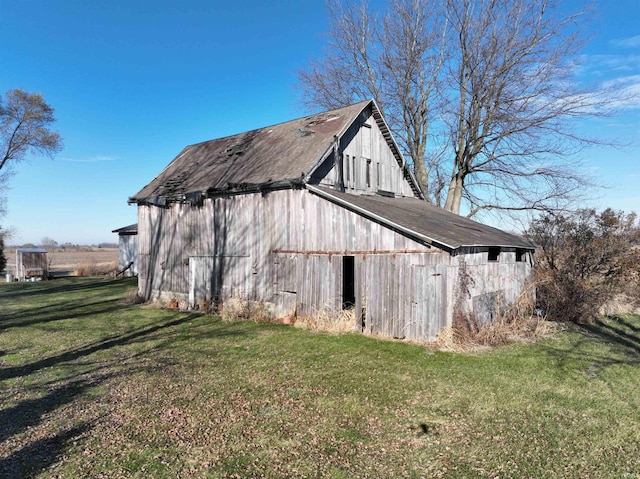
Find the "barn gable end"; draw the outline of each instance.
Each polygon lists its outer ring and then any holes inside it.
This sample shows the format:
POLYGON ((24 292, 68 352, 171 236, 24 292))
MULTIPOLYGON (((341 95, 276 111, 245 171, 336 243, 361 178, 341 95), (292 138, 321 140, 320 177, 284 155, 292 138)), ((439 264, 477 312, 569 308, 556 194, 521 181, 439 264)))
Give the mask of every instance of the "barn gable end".
POLYGON ((474 222, 427 204, 373 100, 336 110, 185 148, 155 179, 129 200, 138 204, 138 265, 140 294, 149 299, 178 300, 183 307, 203 308, 235 298, 263 302, 274 315, 311 315, 320 310, 355 309, 355 330, 392 337, 432 340, 444 328, 451 325, 454 307, 465 307, 483 321, 490 320, 499 302, 512 303, 523 289, 532 266, 531 245, 520 238, 474 222), (473 285, 460 295, 460 279, 460 270, 473 272, 473 285), (501 252, 499 262, 488 258, 497 248, 501 252))
POLYGON ((358 195, 383 194, 404 197, 422 197, 410 170, 393 139, 384 120, 372 102, 356 117, 331 153, 313 170, 308 183, 334 189, 338 191, 358 195), (334 150, 338 152, 338 162, 335 158, 334 150))

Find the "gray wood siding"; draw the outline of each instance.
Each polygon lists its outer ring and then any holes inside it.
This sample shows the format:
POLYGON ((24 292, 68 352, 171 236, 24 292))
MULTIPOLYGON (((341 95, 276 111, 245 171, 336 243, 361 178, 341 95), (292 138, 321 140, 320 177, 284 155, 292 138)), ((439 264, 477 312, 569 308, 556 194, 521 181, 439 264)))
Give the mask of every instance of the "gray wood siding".
POLYGON ((456 257, 456 276, 452 275, 451 281, 457 281, 457 272, 462 261, 464 261, 466 269, 472 280, 469 289, 469 293, 464 304, 468 311, 473 312, 479 324, 483 325, 492 320, 499 308, 505 309, 517 299, 523 291, 527 290, 532 293, 530 281, 533 266, 531 253, 527 253, 523 261, 516 261, 516 254, 515 249, 502 249, 498 261, 488 261, 488 253, 487 248, 465 248, 456 257))
POLYGON ((488 263, 486 251, 470 249, 456 256, 422 244, 304 190, 284 190, 207 199, 203 205, 175 204, 168 208, 140 205, 139 210, 139 281, 141 294, 149 298, 178 299, 186 306, 234 296, 271 303, 279 316, 291 314, 312 314, 319 309, 338 310, 343 306, 343 256, 354 256, 356 307, 364 310, 364 330, 369 333, 393 337, 430 340, 451 323, 453 298, 462 257, 475 281, 465 306, 478 309, 478 315, 490 316, 491 298, 500 293, 508 301, 513 301, 521 289, 531 268, 529 263, 515 261, 515 252, 503 252, 498 263, 488 263))
MULTIPOLYGON (((370 116, 366 118, 361 118, 344 137, 340 147, 342 166, 342 183, 346 192, 353 194, 374 194, 379 190, 391 192, 399 196, 414 196, 411 187, 404 177, 402 170, 375 120, 370 116)), ((317 180, 318 184, 333 188, 338 181, 339 169, 331 167, 323 178, 317 180)), ((327 164, 335 164, 332 156, 327 160, 327 164)))

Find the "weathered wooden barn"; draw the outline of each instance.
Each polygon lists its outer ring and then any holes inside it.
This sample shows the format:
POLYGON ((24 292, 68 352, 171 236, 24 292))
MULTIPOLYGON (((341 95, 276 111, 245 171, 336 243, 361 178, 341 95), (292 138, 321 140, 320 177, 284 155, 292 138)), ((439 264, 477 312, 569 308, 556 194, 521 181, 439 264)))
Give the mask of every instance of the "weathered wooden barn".
POLYGON ((113 230, 111 231, 118 234, 118 245, 119 249, 118 253, 118 275, 122 275, 128 277, 136 276, 138 271, 138 262, 137 258, 138 246, 138 231, 137 224, 133 224, 113 230))
POLYGON ((426 203, 411 172, 375 102, 366 102, 231 136, 188 146, 154 179, 129 200, 138 205, 139 293, 147 299, 178 300, 182 307, 201 307, 235 297, 264 302, 276 316, 313 314, 319 310, 355 309, 356 329, 389 337, 431 340, 452 321, 454 310, 472 314, 480 324, 490 320, 498 305, 511 303, 521 294, 531 270, 533 246, 524 239, 456 215, 426 203))

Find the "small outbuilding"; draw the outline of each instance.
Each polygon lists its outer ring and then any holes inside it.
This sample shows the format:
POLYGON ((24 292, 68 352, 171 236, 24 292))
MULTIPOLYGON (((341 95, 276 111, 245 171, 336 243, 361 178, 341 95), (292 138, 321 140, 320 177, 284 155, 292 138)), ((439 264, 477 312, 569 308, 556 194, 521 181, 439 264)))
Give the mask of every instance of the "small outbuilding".
POLYGON ((18 248, 16 251, 16 261, 15 278, 20 281, 48 279, 48 269, 47 250, 40 248, 18 248))
POLYGON ((202 309, 236 299, 259 302, 276 316, 312 315, 319 311, 355 310, 355 330, 383 336, 431 341, 460 314, 480 324, 490 321, 500 309, 515 301, 525 289, 533 266, 533 245, 521 237, 473 221, 427 203, 383 116, 374 101, 365 101, 350 106, 227 137, 188 146, 154 179, 129 200, 138 205, 139 293, 143 298, 177 302, 183 307, 202 309))
POLYGON ((118 275, 122 275, 128 277, 137 276, 138 272, 138 224, 133 224, 113 230, 112 231, 113 233, 117 233, 119 238, 118 245, 119 245, 118 266, 118 275))

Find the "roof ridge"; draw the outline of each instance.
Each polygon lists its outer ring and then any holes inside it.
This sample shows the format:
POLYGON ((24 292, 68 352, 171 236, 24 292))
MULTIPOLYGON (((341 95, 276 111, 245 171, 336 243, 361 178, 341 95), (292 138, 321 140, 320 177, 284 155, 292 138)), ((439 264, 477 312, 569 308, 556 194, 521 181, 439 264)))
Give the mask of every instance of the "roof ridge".
POLYGON ((357 106, 367 104, 373 101, 372 99, 368 99, 341 107, 336 108, 329 110, 318 111, 318 112, 300 116, 292 119, 251 129, 220 137, 213 138, 187 145, 183 148, 188 148, 204 144, 209 142, 228 139, 245 134, 283 125, 290 123, 298 122, 303 119, 310 118, 317 116, 326 115, 343 110, 349 109, 357 106))

